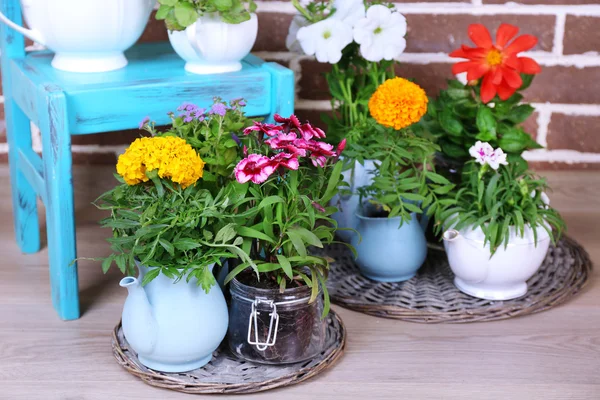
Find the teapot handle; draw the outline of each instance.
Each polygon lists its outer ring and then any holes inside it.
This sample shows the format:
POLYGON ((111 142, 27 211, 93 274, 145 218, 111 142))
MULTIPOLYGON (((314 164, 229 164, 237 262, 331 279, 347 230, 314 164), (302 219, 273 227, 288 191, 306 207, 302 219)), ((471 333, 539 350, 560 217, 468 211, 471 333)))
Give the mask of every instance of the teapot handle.
POLYGON ((45 41, 39 31, 31 29, 27 29, 15 23, 9 19, 2 13, 0 11, 0 20, 11 28, 22 34, 33 41, 45 46, 45 41))

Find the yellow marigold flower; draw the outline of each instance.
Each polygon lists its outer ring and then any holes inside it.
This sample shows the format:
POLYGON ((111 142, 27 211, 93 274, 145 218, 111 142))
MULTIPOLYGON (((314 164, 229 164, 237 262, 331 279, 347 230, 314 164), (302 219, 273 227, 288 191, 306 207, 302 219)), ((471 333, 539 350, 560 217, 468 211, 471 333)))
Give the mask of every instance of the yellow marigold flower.
POLYGON ((122 176, 128 185, 133 185, 150 180, 145 173, 156 170, 160 178, 168 178, 185 188, 194 183, 203 176, 204 162, 196 152, 184 139, 176 137, 143 137, 135 140, 119 158, 117 165, 117 173, 122 176))
POLYGON ((387 127, 392 127, 398 130, 418 122, 426 112, 428 100, 425 91, 418 85, 400 77, 389 79, 379 86, 369 101, 369 109, 372 117, 380 124, 387 127))

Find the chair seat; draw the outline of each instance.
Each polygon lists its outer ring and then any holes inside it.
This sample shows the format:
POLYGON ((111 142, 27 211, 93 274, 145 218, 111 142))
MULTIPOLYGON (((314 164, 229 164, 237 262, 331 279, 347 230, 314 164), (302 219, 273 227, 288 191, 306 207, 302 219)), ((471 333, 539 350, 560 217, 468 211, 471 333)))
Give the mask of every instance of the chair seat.
POLYGON ((272 92, 273 70, 279 74, 292 75, 291 71, 274 63, 267 63, 251 54, 242 61, 243 67, 241 71, 216 75, 196 75, 184 70, 185 63, 173 50, 168 42, 138 44, 125 53, 130 64, 119 70, 100 73, 77 73, 58 70, 51 66, 53 53, 46 51, 31 52, 25 57, 11 60, 13 88, 23 88, 34 85, 34 90, 18 90, 14 99, 34 123, 44 106, 35 103, 32 93, 40 90, 65 92, 69 112, 69 126, 71 134, 86 134, 135 128, 143 117, 150 116, 158 125, 170 122, 167 111, 174 111, 183 101, 192 102, 202 107, 208 107, 216 96, 226 100, 243 97, 248 101, 247 114, 253 116, 263 116, 271 113, 275 99, 272 92))

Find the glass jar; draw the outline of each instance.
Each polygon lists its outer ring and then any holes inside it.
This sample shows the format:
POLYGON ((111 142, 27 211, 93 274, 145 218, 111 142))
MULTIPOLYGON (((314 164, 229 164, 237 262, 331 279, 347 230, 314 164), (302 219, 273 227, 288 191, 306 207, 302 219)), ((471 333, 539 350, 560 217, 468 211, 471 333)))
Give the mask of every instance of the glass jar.
POLYGON ((304 286, 286 289, 282 294, 278 289, 262 289, 246 285, 235 279, 230 284, 231 299, 229 332, 228 336, 229 346, 233 354, 249 361, 270 364, 283 364, 301 362, 312 358, 322 351, 325 342, 326 324, 321 318, 323 307, 323 297, 320 293, 316 300, 309 304, 311 288, 304 286))

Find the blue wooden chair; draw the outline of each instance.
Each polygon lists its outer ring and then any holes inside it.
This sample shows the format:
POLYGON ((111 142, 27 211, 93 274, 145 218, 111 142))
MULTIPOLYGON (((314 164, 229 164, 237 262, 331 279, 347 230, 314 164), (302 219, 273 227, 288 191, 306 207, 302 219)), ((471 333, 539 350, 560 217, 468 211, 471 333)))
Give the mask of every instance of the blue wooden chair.
MULTIPOLYGON (((126 54, 130 64, 126 68, 106 73, 86 74, 62 72, 51 67, 52 54, 46 51, 26 53, 23 35, 1 24, 1 61, 13 202, 15 231, 18 244, 24 253, 37 252, 41 246, 36 201, 38 195, 45 204, 51 288, 53 305, 61 318, 66 320, 79 318, 79 308, 76 251, 72 175, 71 136, 136 128, 143 117, 150 116, 160 125, 170 122, 167 112, 173 110, 185 100, 206 107, 212 104, 213 95, 226 100, 243 97, 248 102, 247 115, 271 117, 276 113, 288 116, 293 112, 294 84, 293 72, 275 63, 269 63, 248 55, 240 72, 210 76, 193 75, 184 71, 184 63, 172 50, 168 43, 137 45, 126 54), (38 126, 42 134, 43 158, 32 150, 30 120, 38 126)), ((0 0, 1 11, 12 21, 21 21, 20 0, 0 0)))

